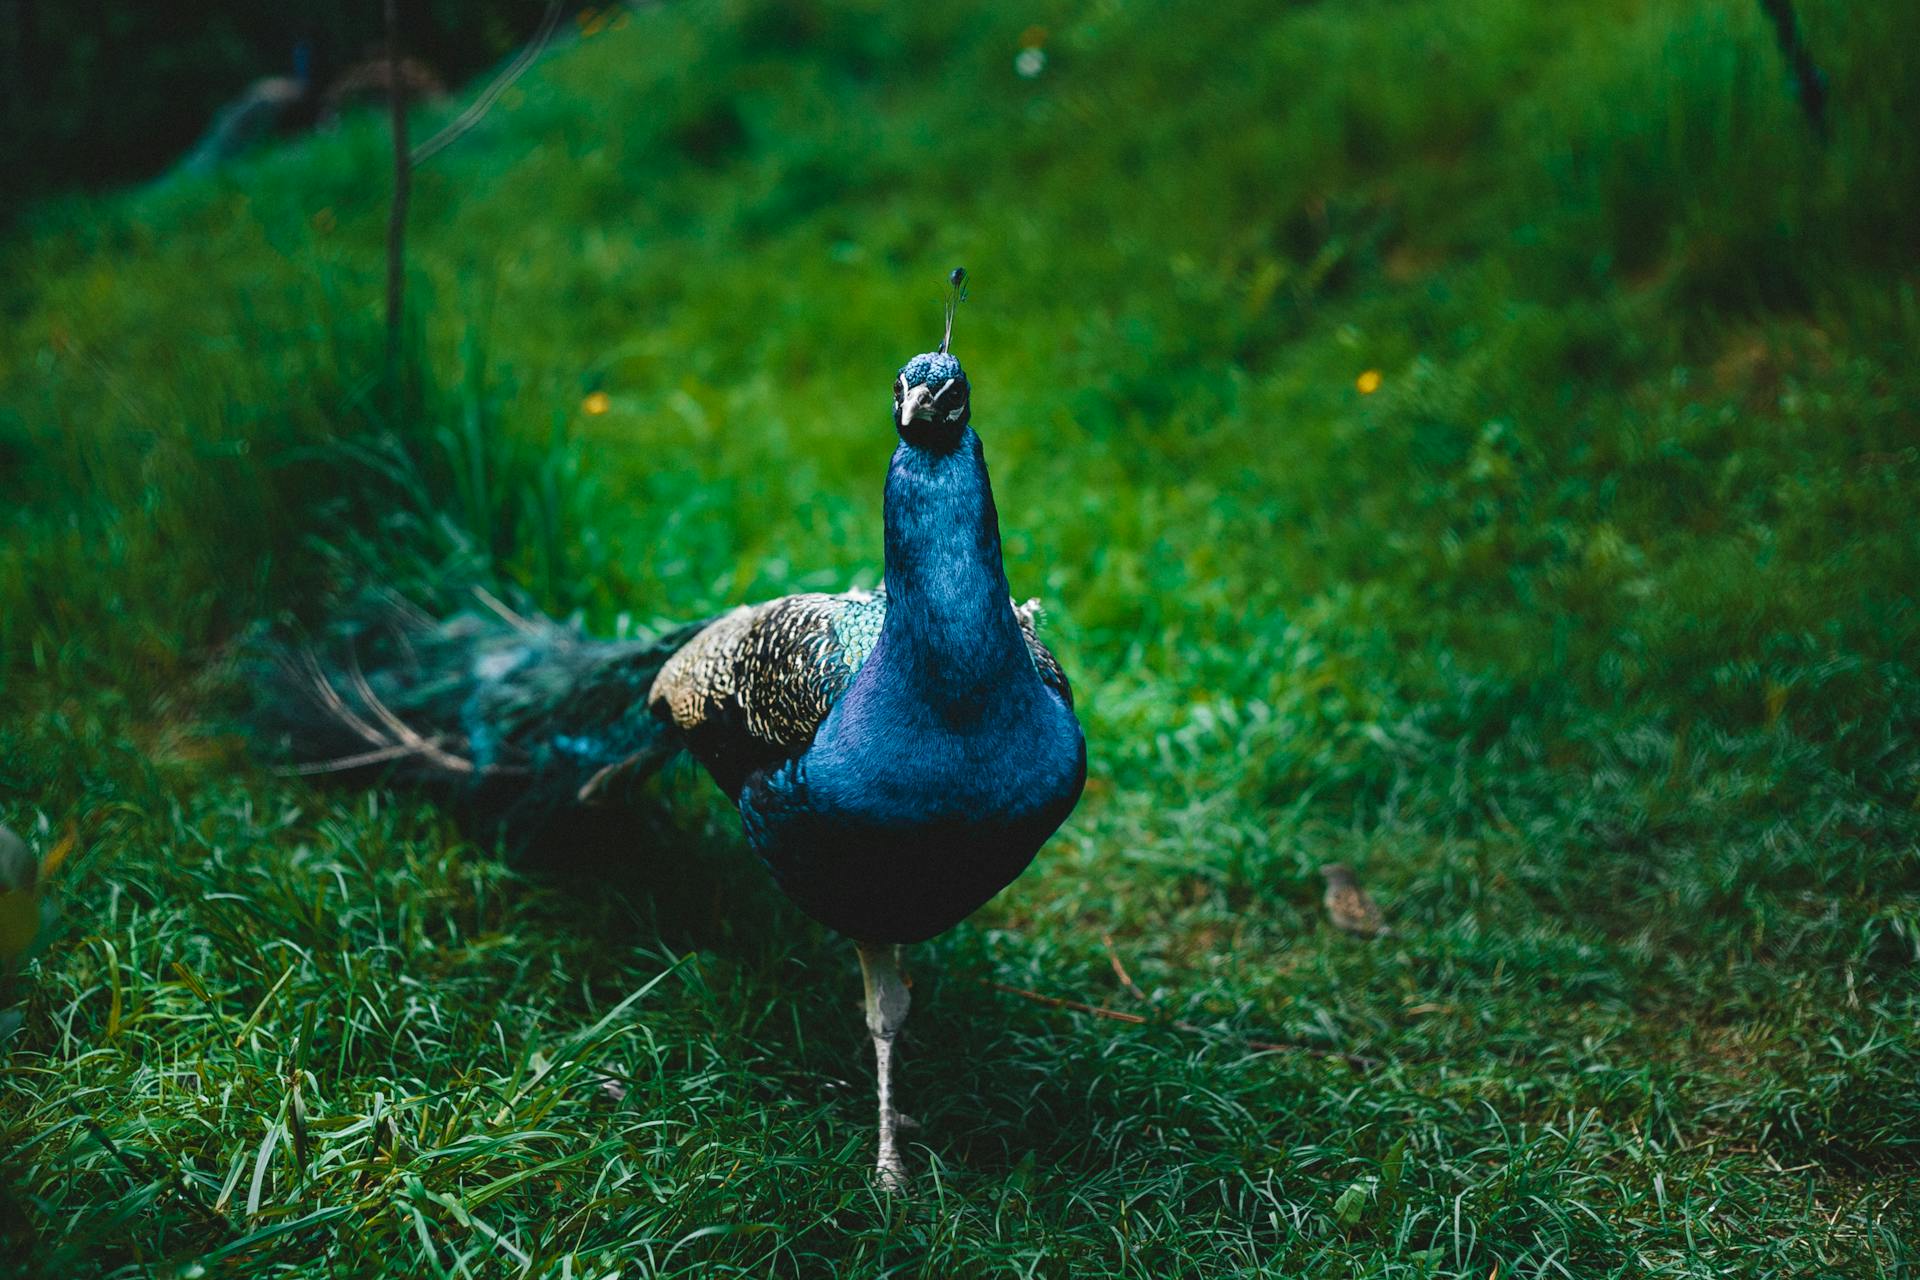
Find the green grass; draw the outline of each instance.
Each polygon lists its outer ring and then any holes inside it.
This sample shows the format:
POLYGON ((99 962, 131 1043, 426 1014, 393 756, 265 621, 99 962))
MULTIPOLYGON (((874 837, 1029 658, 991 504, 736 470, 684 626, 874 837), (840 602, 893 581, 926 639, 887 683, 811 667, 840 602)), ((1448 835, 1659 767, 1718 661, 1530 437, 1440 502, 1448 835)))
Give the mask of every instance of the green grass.
POLYGON ((1830 140, 1807 135, 1757 5, 1723 0, 1364 2, 1306 6, 672 6, 558 50, 417 182, 406 387, 378 376, 385 145, 375 120, 265 154, 225 177, 43 207, 0 253, 0 819, 66 858, 51 876, 52 924, 7 995, 21 1022, 0 1047, 0 1256, 44 1276, 656 1275, 1909 1276, 1920 1270, 1920 548, 1911 517, 1920 470, 1919 23, 1909 5, 1798 5, 1833 92, 1830 140), (701 778, 673 771, 616 869, 511 867, 419 800, 276 779, 224 727, 226 646, 260 616, 308 615, 369 569, 419 590, 481 572, 603 632, 876 575, 891 372, 935 339, 942 275, 963 261, 975 280, 955 341, 973 377, 1017 595, 1039 594, 1081 700, 1093 764, 1086 800, 1029 874, 971 921, 919 952, 903 1080, 917 1190, 891 1200, 870 1182, 871 1086, 852 951, 778 899, 701 778), (1335 935, 1318 916, 1317 864, 1355 863, 1397 927, 1373 945, 1335 935), (1018 997, 1007 986, 1152 1016, 1134 1026, 1018 997), (1045 26, 1043 73, 1014 74, 1023 30, 1045 26), (1105 938, 1150 1001, 1119 986, 1105 938))

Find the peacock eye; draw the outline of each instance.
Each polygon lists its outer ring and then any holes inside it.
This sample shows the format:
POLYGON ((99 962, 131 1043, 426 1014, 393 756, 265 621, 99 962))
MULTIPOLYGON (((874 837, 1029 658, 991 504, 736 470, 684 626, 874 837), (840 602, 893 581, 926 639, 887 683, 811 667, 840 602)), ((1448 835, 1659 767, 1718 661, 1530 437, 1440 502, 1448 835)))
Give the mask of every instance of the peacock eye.
POLYGON ((901 398, 905 395, 906 386, 904 376, 896 378, 894 386, 894 395, 897 400, 901 398))

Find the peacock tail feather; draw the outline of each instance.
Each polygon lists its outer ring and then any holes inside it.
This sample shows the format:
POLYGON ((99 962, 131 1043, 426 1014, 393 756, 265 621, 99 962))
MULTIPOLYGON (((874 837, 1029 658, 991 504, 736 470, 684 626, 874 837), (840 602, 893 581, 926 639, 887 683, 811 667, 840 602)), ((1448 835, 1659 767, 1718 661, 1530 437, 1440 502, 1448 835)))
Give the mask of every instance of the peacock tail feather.
MULTIPOLYGON (((318 641, 264 644, 257 672, 253 728, 293 772, 358 780, 376 776, 432 792, 473 817, 527 837, 570 806, 615 802, 683 749, 693 753, 728 796, 736 796, 748 775, 799 756, 873 650, 884 624, 888 600, 884 590, 794 594, 633 640, 603 641, 536 613, 517 611, 477 589, 475 608, 439 620, 392 596, 376 596, 344 612, 318 641)), ((1070 703, 1071 692, 1054 656, 1037 637, 1038 606, 1032 601, 1015 607, 1036 671, 1070 703)))
POLYGON ((605 642, 537 614, 516 613, 486 593, 475 592, 480 607, 438 621, 389 596, 347 610, 318 640, 296 643, 277 638, 255 647, 253 730, 292 772, 360 781, 380 775, 449 800, 467 816, 530 836, 553 811, 613 795, 618 787, 642 781, 682 747, 676 733, 647 710, 647 693, 664 662, 708 624, 704 620, 638 639, 605 642))

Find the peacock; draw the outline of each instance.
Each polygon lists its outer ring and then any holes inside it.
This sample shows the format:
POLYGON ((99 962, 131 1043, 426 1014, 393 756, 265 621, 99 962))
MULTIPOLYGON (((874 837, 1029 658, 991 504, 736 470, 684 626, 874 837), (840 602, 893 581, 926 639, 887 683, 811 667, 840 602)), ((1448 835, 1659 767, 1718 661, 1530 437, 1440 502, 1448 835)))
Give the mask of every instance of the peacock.
POLYGON ((1067 676, 1037 633, 1038 603, 1011 600, 983 443, 971 424, 970 381, 949 347, 966 272, 952 272, 940 345, 907 361, 893 381, 892 426, 898 437, 884 487, 884 584, 873 591, 797 594, 746 606, 639 639, 604 642, 484 596, 489 607, 442 620, 395 606, 379 642, 359 641, 350 660, 283 650, 274 707, 280 743, 311 772, 373 771, 440 788, 533 839, 586 807, 643 804, 634 787, 681 751, 691 754, 738 809, 743 835, 778 885, 805 913, 856 944, 878 1082, 877 1176, 891 1190, 906 1185, 892 1088, 894 1045, 909 1010, 901 948, 945 932, 1014 881, 1074 808, 1086 781, 1087 751, 1067 676))

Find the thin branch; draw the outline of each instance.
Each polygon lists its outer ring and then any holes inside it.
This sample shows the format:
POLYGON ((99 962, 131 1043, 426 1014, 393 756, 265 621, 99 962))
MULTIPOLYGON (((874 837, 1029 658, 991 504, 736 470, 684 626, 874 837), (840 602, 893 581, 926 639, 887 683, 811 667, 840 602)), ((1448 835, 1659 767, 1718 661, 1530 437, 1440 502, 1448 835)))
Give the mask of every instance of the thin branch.
POLYGON ((390 117, 394 160, 394 180, 387 234, 387 283, 386 288, 387 358, 389 375, 397 378, 403 323, 404 289, 404 235, 411 184, 411 155, 408 145, 406 84, 403 76, 397 0, 385 0, 390 117))
POLYGON ((1065 1009, 1135 1025, 1144 1025, 1153 1021, 1146 1016, 1117 1010, 1060 997, 1053 996, 995 981, 982 979, 982 984, 995 990, 1014 995, 1051 1007, 1065 1009))
POLYGON ((1826 136, 1827 79, 1815 62, 1805 43, 1791 0, 1760 0, 1761 7, 1772 21, 1777 45, 1794 78, 1797 98, 1816 136, 1823 140, 1826 136))
POLYGON ((516 57, 461 114, 430 138, 413 149, 411 156, 413 164, 421 164, 456 141, 480 122, 495 103, 540 56, 557 27, 562 8, 561 0, 550 0, 549 7, 535 35, 516 57))
POLYGON ((1143 1003, 1150 1003, 1149 997, 1134 981, 1125 967, 1114 945, 1111 935, 1102 933, 1102 941, 1115 974, 1124 988, 1143 1003))

